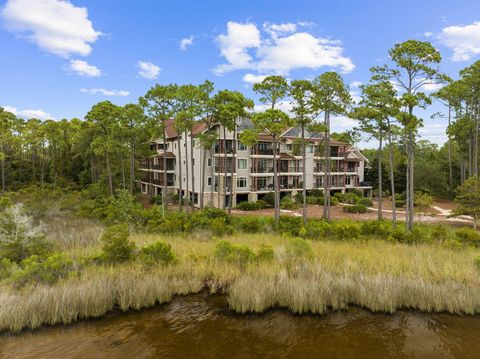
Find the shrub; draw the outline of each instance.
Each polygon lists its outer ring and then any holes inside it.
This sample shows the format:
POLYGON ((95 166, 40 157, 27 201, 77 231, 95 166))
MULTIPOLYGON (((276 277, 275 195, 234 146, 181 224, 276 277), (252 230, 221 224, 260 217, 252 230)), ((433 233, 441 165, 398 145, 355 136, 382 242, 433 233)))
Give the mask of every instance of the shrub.
POLYGON ((157 196, 153 196, 150 198, 150 202, 153 204, 157 205, 161 205, 162 203, 162 196, 160 195, 155 195, 157 196))
POLYGON ((331 226, 329 235, 329 239, 331 238, 340 240, 355 239, 359 237, 361 233, 360 224, 359 222, 346 219, 342 220, 331 222, 331 226))
POLYGON ((298 205, 293 201, 291 197, 286 196, 285 198, 284 196, 280 202, 280 208, 283 209, 289 210, 293 210, 298 208, 298 205))
MULTIPOLYGON (((311 205, 314 204, 320 204, 320 197, 310 196, 312 195, 308 196, 307 195, 306 200, 307 204, 311 205)), ((321 199, 323 200, 323 196, 321 199)), ((301 202, 302 204, 304 203, 302 202, 301 202)))
POLYGON ((5 196, 0 196, 0 211, 2 211, 12 206, 13 204, 10 198, 5 196))
POLYGON ((228 241, 223 240, 218 242, 214 253, 215 258, 219 260, 234 263, 243 266, 255 258, 255 255, 251 249, 244 245, 233 244, 228 241))
POLYGON ((385 221, 363 221, 360 225, 360 230, 362 235, 369 236, 375 236, 384 239, 388 238, 392 230, 391 224, 385 221))
MULTIPOLYGON (((299 205, 302 205, 303 203, 303 194, 302 192, 298 192, 294 197, 294 201, 299 205)), ((307 204, 308 202, 308 197, 310 196, 307 196, 307 204)))
POLYGON ((365 213, 367 212, 367 208, 365 205, 359 204, 354 204, 356 205, 344 206, 343 208, 343 212, 348 213, 365 213))
POLYGON ((251 202, 246 201, 239 203, 236 207, 237 209, 247 211, 252 211, 262 209, 262 205, 257 202, 251 202))
MULTIPOLYGON (((330 204, 331 206, 335 206, 338 205, 339 201, 336 197, 331 197, 330 200, 330 204)), ((322 205, 323 203, 323 197, 322 199, 322 205)))
POLYGON ((475 246, 478 247, 480 246, 480 233, 470 228, 464 227, 458 230, 457 230, 455 234, 456 236, 462 243, 475 246))
POLYGON ((366 207, 371 207, 373 206, 373 202, 371 198, 363 197, 362 197, 358 200, 357 204, 362 205, 366 207))
POLYGON ((396 199, 395 202, 395 206, 399 208, 404 207, 406 204, 406 200, 400 199, 396 199))
POLYGON ((312 220, 308 221, 305 228, 306 232, 306 237, 313 239, 317 239, 329 237, 331 234, 331 226, 329 222, 322 220, 312 220))
POLYGON ((217 218, 210 221, 210 229, 212 233, 218 236, 222 236, 228 234, 232 234, 234 229, 230 226, 225 218, 217 218))
POLYGON ((474 262, 478 269, 479 268, 480 270, 480 257, 476 257, 474 260, 474 262))
POLYGON ((22 286, 28 283, 39 283, 54 284, 61 278, 68 276, 70 272, 72 272, 74 268, 72 260, 64 254, 57 253, 44 258, 35 255, 26 259, 21 262, 21 269, 13 273, 13 281, 18 286, 22 286))
POLYGON ((243 216, 239 217, 235 217, 234 222, 235 226, 239 231, 247 233, 254 233, 267 232, 271 230, 272 219, 268 217, 256 216, 243 216))
POLYGON ((311 259, 313 255, 313 252, 309 242, 307 240, 300 238, 290 238, 288 242, 286 250, 288 259, 292 260, 305 259, 311 259))
POLYGON ((292 235, 296 236, 300 233, 299 232, 303 226, 303 221, 302 217, 284 216, 280 216, 280 217, 277 230, 278 232, 292 235))
POLYGON ((270 192, 266 194, 265 194, 262 199, 266 204, 267 202, 268 207, 274 207, 275 201, 275 199, 274 192, 270 192))
POLYGON ((8 259, 16 263, 20 263, 23 260, 33 255, 39 255, 43 256, 52 252, 52 244, 47 241, 39 226, 34 226, 32 218, 24 214, 23 209, 21 205, 16 205, 7 208, 0 216, 0 256, 8 259))
POLYGON ((145 247, 141 248, 139 256, 141 261, 145 264, 150 266, 158 264, 165 265, 171 264, 175 262, 176 258, 175 254, 172 249, 170 244, 159 241, 145 247))
POLYGON ((309 195, 316 197, 323 197, 323 190, 318 189, 314 189, 310 191, 309 190, 309 195))
POLYGON ((10 277, 16 268, 16 263, 12 262, 8 259, 7 258, 3 258, 0 262, 0 280, 10 277))
POLYGON ((389 239, 401 243, 413 244, 416 243, 429 242, 429 237, 426 229, 422 227, 414 227, 411 232, 407 232, 405 229, 397 228, 391 232, 389 239))
POLYGON ((361 198, 356 194, 354 193, 346 193, 342 194, 341 192, 338 192, 334 194, 334 198, 338 199, 338 201, 343 203, 350 204, 354 204, 358 203, 361 198))
POLYGON ((257 261, 261 262, 265 262, 272 261, 274 258, 274 251, 272 247, 268 245, 262 245, 256 256, 257 261))
POLYGON ((129 241, 129 230, 127 224, 120 224, 108 227, 102 235, 101 240, 104 243, 103 248, 102 258, 105 262, 113 264, 130 261, 134 256, 135 244, 129 241))
POLYGON ((256 200, 256 204, 261 208, 259 209, 264 209, 268 208, 268 206, 267 202, 266 202, 263 200, 258 200, 257 202, 256 200))

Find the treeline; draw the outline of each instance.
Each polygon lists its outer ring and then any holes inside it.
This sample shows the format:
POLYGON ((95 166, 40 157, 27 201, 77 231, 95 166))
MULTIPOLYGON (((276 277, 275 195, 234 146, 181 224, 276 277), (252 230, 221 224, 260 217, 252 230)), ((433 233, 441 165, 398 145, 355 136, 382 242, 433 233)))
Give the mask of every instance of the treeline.
MULTIPOLYGON (((242 133, 240 141, 250 146, 256 142, 258 133, 267 133, 272 137, 274 149, 278 146, 280 135, 286 127, 296 125, 301 127, 300 152, 304 156, 308 133, 324 133, 319 145, 325 155, 324 203, 324 218, 330 219, 330 175, 329 150, 331 137, 330 128, 337 115, 349 116, 359 121, 355 133, 336 134, 342 138, 355 140, 375 138, 380 144, 376 152, 366 151, 372 159, 368 176, 376 184, 379 200, 379 220, 382 216, 381 206, 383 193, 388 193, 392 199, 395 225, 395 197, 398 192, 405 192, 408 230, 412 230, 414 197, 415 190, 424 190, 436 195, 453 195, 454 188, 468 177, 478 175, 478 102, 480 86, 480 62, 460 72, 459 80, 453 81, 439 70, 441 55, 430 43, 410 40, 396 45, 388 51, 390 60, 388 64, 371 68, 371 80, 361 87, 361 100, 355 104, 343 79, 335 72, 326 72, 311 80, 293 80, 289 82, 282 76, 269 76, 253 86, 266 110, 253 112, 253 102, 238 91, 222 90, 214 93, 214 85, 209 80, 199 85, 155 85, 136 103, 118 107, 107 100, 94 105, 83 120, 42 121, 35 119, 23 120, 4 110, 0 110, 0 141, 1 191, 14 190, 31 183, 67 186, 72 183, 79 186, 94 184, 104 188, 106 194, 114 196, 117 189, 135 190, 135 173, 139 160, 150 154, 149 143, 152 139, 166 139, 166 121, 173 118, 175 130, 186 139, 200 119, 205 121, 207 131, 199 137, 198 144, 203 148, 202 175, 204 179, 206 157, 215 142, 219 140, 215 131, 208 131, 219 122, 228 130, 235 131, 239 118, 250 117, 255 128, 242 133), (423 124, 417 110, 427 108, 437 98, 448 106, 447 172, 445 168, 444 148, 440 149, 424 141, 417 142, 418 128, 423 124), (279 103, 289 101, 292 108, 288 114, 279 108, 279 103), (440 85, 445 86, 433 95, 428 95, 428 89, 440 85)), ((189 183, 189 177, 194 176, 192 154, 186 151, 178 157, 180 178, 184 172, 189 183)), ((277 166, 274 166, 275 219, 278 223, 280 207, 277 166)), ((188 197, 184 199, 179 196, 180 211, 185 201, 187 210, 193 205, 188 197)), ((306 220, 306 184, 303 180, 303 196, 304 220, 306 220)), ((207 205, 203 199, 205 184, 201 183, 200 207, 207 205)), ((227 183, 223 181, 224 193, 227 193, 227 183)), ((274 151, 274 164, 278 160, 274 151)), ((166 187, 163 192, 166 199, 166 187)))

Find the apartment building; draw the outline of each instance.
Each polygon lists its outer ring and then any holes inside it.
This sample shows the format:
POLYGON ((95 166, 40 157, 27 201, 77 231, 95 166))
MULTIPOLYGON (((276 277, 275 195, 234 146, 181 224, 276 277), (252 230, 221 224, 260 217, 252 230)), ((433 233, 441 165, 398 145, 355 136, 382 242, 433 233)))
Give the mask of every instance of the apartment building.
MULTIPOLYGON (((167 174, 167 190, 169 194, 182 192, 184 196, 188 195, 198 206, 202 184, 202 176, 204 180, 204 205, 212 204, 218 208, 228 204, 230 195, 233 206, 243 201, 255 201, 274 190, 274 153, 272 137, 265 134, 259 134, 257 143, 252 146, 245 146, 238 140, 242 132, 252 127, 250 120, 244 119, 239 122, 235 131, 224 130, 222 126, 218 124, 208 129, 204 122, 198 122, 190 134, 178 134, 175 130, 172 119, 166 123, 166 144, 162 139, 152 142, 151 147, 155 154, 141 162, 139 182, 141 191, 149 195, 161 195, 165 170, 167 174), (200 146, 199 135, 206 132, 214 133, 217 138, 215 145, 205 150, 200 146), (166 168, 164 168, 164 157, 166 157, 166 168), (193 176, 191 169, 193 159, 193 176)), ((292 196, 301 191, 305 179, 307 191, 323 188, 325 177, 324 139, 322 133, 305 133, 307 141, 306 160, 304 164, 301 153, 300 127, 287 128, 280 137, 277 152, 277 156, 280 194, 292 196), (303 166, 307 167, 307 176, 303 180, 303 166)), ((371 196, 371 187, 364 180, 364 173, 367 160, 356 147, 346 143, 330 140, 331 192, 344 192, 350 189, 359 189, 367 196, 371 196)))

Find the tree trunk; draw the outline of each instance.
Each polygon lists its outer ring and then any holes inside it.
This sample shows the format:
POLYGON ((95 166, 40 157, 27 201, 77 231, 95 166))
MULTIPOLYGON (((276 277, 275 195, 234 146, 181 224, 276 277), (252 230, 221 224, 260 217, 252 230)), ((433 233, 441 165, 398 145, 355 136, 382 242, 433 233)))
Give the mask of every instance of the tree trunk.
MULTIPOLYGON (((214 143, 210 149, 210 174, 211 178, 210 195, 210 199, 209 204, 210 202, 210 207, 213 207, 213 199, 214 189, 216 182, 216 180, 214 176, 214 164, 215 166, 214 159, 214 143)), ((217 190, 218 192, 218 187, 217 190)))
POLYGON ((95 182, 95 174, 94 163, 94 159, 93 154, 90 158, 91 175, 91 184, 93 185, 95 182))
POLYGON ((125 165, 123 155, 120 158, 121 165, 122 179, 122 186, 125 191, 126 188, 126 182, 125 169, 125 165))
POLYGON ((473 174, 474 176, 478 176, 478 139, 479 129, 477 105, 475 103, 473 110, 473 114, 475 121, 474 139, 473 154, 473 174))
POLYGON ((407 229, 409 232, 413 230, 414 214, 414 152, 413 133, 410 131, 408 135, 408 174, 409 178, 408 183, 408 214, 407 229))
POLYGON ((230 215, 231 213, 233 197, 234 177, 234 169, 236 165, 236 123, 235 121, 234 127, 232 145, 232 159, 230 171, 231 176, 230 177, 231 180, 229 193, 229 197, 228 214, 230 215))
POLYGON ((190 135, 190 159, 191 171, 192 191, 192 197, 191 201, 192 205, 192 212, 193 212, 195 205, 195 181, 194 162, 194 158, 193 141, 194 143, 193 136, 193 126, 190 135))
POLYGON ((227 184, 227 162, 228 156, 227 158, 226 141, 226 129, 224 125, 223 127, 223 131, 224 139, 223 137, 224 163, 223 170, 224 174, 223 191, 223 201, 222 208, 225 209, 226 207, 227 184))
POLYGON ((202 155, 201 180, 201 184, 200 203, 200 208, 203 209, 204 207, 204 202, 205 184, 206 164, 206 148, 203 148, 202 155))
MULTIPOLYGON (((110 195, 113 196, 114 194, 113 182, 111 168, 110 162, 109 153, 110 152, 106 151, 106 163, 108 179, 109 191, 110 195)), ((55 176, 56 178, 56 174, 55 172, 55 176)))
POLYGON ((394 156, 392 138, 390 126, 390 122, 389 124, 389 131, 388 135, 389 139, 389 155, 390 177, 391 192, 392 200, 392 222, 393 228, 396 228, 396 202, 395 204, 396 198, 395 190, 394 169, 394 156))
MULTIPOLYGON (((447 130, 448 134, 448 153, 449 173, 449 200, 453 200, 453 180, 452 159, 452 151, 451 140, 450 131, 447 130)), ((448 108, 448 129, 450 128, 451 124, 451 107, 449 103, 448 108)))
POLYGON ((302 168, 303 174, 302 192, 303 210, 303 222, 304 226, 306 225, 307 217, 307 213, 306 192, 306 175, 307 177, 306 170, 306 153, 305 132, 305 125, 302 120, 301 128, 302 144, 302 154, 303 170, 302 168))
POLYGON ((135 151, 135 146, 132 142, 131 146, 131 150, 130 167, 130 191, 133 196, 134 191, 135 173, 135 155, 136 149, 135 151))
POLYGON ((2 192, 4 192, 6 191, 5 174, 5 160, 6 159, 2 158, 1 164, 1 168, 2 186, 2 192))
POLYGON ((381 129, 380 128, 379 134, 379 138, 378 157, 378 176, 379 180, 378 191, 378 214, 377 216, 378 220, 382 220, 382 218, 383 212, 382 214, 383 206, 383 195, 382 166, 382 146, 383 134, 381 129))
POLYGON ((183 194, 182 195, 183 187, 182 169, 183 163, 182 165, 181 146, 181 136, 179 133, 177 137, 178 154, 178 158, 179 162, 178 161, 179 177, 179 212, 182 212, 183 194))
POLYGON ((185 171, 186 187, 186 191, 185 196, 186 202, 185 206, 186 212, 188 215, 190 208, 190 203, 189 182, 189 171, 188 152, 188 148, 187 133, 185 130, 184 134, 184 138, 185 162, 185 171))
POLYGON ((162 135, 163 139, 164 155, 162 161, 163 159, 163 185, 162 192, 163 190, 162 197, 162 217, 165 218, 166 211, 167 207, 168 179, 167 170, 167 163, 166 148, 167 150, 166 134, 165 121, 163 121, 163 128, 162 135))
POLYGON ((325 167, 324 171, 325 175, 324 188, 324 199, 323 218, 328 221, 330 220, 330 137, 329 139, 330 133, 330 125, 329 112, 325 110, 325 153, 324 151, 325 159, 325 167))
POLYGON ((273 156, 274 178, 274 198, 275 216, 274 214, 276 228, 277 227, 278 227, 279 222, 280 210, 279 187, 278 178, 277 157, 277 141, 275 135, 273 138, 273 156))

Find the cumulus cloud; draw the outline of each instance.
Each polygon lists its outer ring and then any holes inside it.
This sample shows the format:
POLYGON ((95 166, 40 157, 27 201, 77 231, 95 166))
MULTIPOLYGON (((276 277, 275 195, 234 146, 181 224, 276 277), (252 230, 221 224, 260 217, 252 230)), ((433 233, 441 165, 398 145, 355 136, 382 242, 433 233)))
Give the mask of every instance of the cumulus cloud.
POLYGON ((180 43, 179 45, 181 50, 184 51, 190 46, 193 44, 193 39, 194 39, 193 35, 190 35, 189 37, 181 39, 180 43))
POLYGON ((31 109, 19 110, 15 107, 11 106, 3 106, 4 110, 13 113, 15 116, 20 117, 25 119, 29 119, 34 118, 42 120, 50 119, 54 119, 52 115, 40 109, 31 109))
POLYGON ((113 96, 117 96, 124 97, 129 95, 130 94, 128 91, 122 90, 110 90, 102 88, 91 88, 89 89, 83 88, 79 91, 92 95, 100 94, 108 97, 113 96))
POLYGON ((161 69, 160 67, 150 62, 140 61, 137 62, 138 70, 139 75, 145 78, 150 79, 156 79, 160 73, 161 69))
POLYGON ((88 64, 86 61, 80 60, 71 60, 67 69, 81 76, 88 77, 97 77, 101 76, 101 70, 97 67, 93 65, 88 64))
POLYGON ((0 11, 0 16, 3 20, 5 28, 9 31, 27 39, 34 43, 45 51, 59 56, 66 57, 73 55, 87 56, 92 50, 91 45, 103 34, 94 29, 92 23, 88 17, 88 10, 84 7, 76 7, 70 1, 64 0, 8 0, 0 11))
POLYGON ((262 82, 267 76, 268 75, 258 75, 250 73, 248 73, 243 76, 243 81, 250 84, 253 84, 262 82))
MULTIPOLYGON (((286 113, 290 116, 293 116, 292 109, 293 108, 292 103, 288 100, 283 100, 285 101, 281 101, 276 104, 275 108, 281 110, 286 113)), ((255 104, 254 108, 254 112, 263 112, 271 108, 270 105, 262 104, 255 104)))
POLYGON ((216 40, 219 45, 221 54, 228 62, 215 67, 215 73, 220 74, 230 71, 242 69, 256 70, 260 73, 272 72, 282 74, 288 74, 291 70, 300 68, 317 69, 321 67, 335 67, 346 73, 351 72, 355 67, 351 59, 343 55, 343 49, 339 41, 314 36, 306 32, 297 32, 298 24, 289 23, 283 24, 276 24, 264 23, 263 28, 263 37, 257 26, 252 23, 240 23, 229 21, 226 33, 219 35, 216 40))
POLYGON ((474 56, 480 53, 480 22, 475 22, 468 25, 461 25, 449 26, 443 29, 440 34, 437 35, 438 40, 447 47, 453 50, 452 61, 468 61, 474 56))

